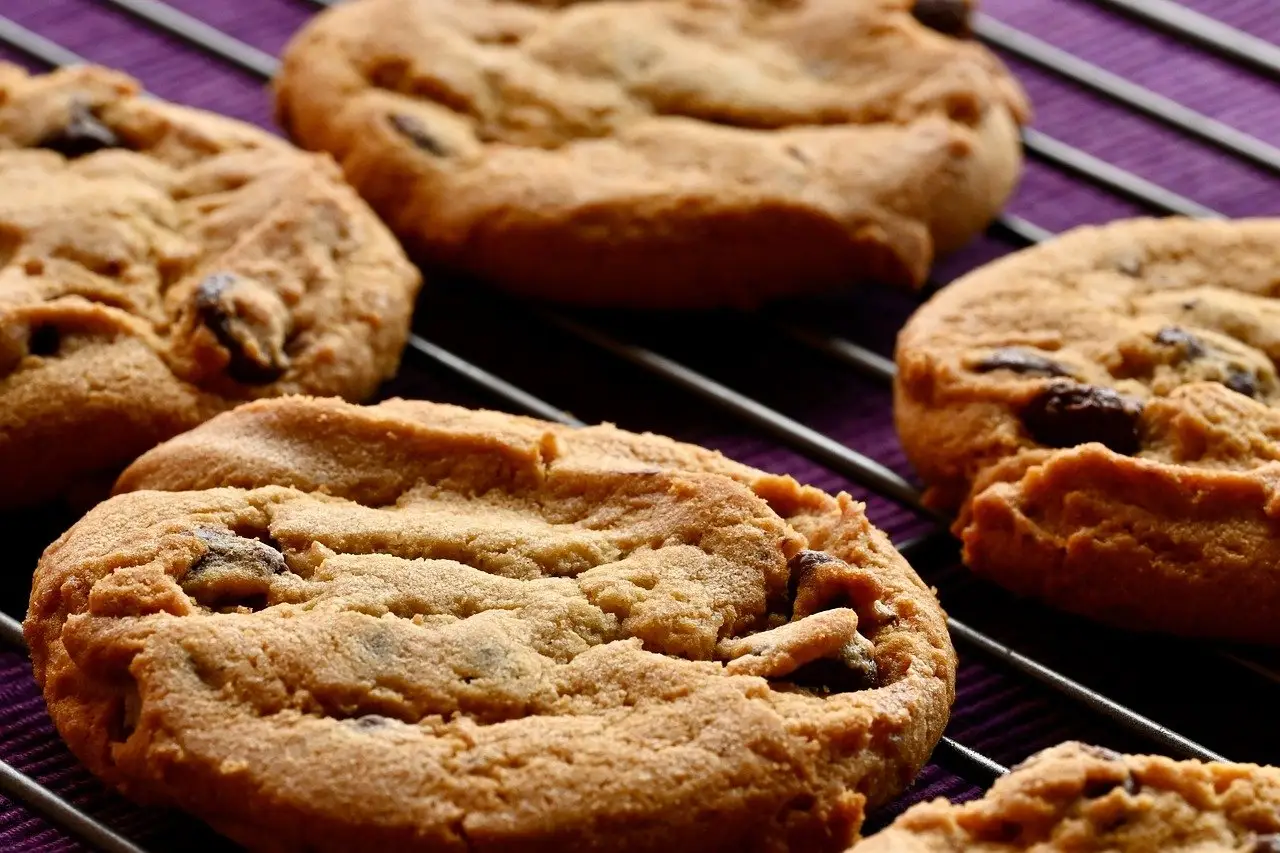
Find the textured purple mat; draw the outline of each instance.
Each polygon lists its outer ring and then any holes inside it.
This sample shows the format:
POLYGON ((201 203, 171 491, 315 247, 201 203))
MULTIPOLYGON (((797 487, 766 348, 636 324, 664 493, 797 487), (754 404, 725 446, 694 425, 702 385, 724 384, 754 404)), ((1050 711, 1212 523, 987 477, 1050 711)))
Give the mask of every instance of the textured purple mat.
MULTIPOLYGON (((588 421, 611 420, 631 429, 652 429, 719 448, 746 462, 868 498, 873 519, 900 541, 927 529, 908 512, 849 483, 664 383, 618 363, 465 286, 439 281, 423 298, 416 321, 421 333, 588 421)), ((1108 632, 1039 611, 967 578, 945 547, 916 564, 939 588, 949 611, 1232 758, 1280 763, 1280 736, 1267 712, 1279 698, 1269 687, 1232 670, 1206 649, 1108 632)), ((724 316, 619 318, 602 314, 600 320, 641 341, 658 329, 682 342, 661 349, 908 475, 892 429, 887 391, 783 340, 750 319, 724 316)), ((986 0, 986 13, 1276 145, 1280 143, 1280 91, 1275 84, 1082 0, 986 0)), ((1036 103, 1038 129, 1232 216, 1276 213, 1279 180, 1020 62, 1012 62, 1036 103)), ((90 59, 129 71, 162 96, 268 125, 268 99, 259 80, 94 0, 3 0, 0 13, 90 59)), ((71 758, 54 734, 22 653, 3 649, 0 653, 0 757, 152 850, 225 849, 229 846, 187 818, 137 809, 104 789, 71 758)), ((1075 736, 1127 749, 1159 749, 995 661, 963 648, 959 696, 949 735, 1007 765, 1058 740, 1075 736)), ((1142 211, 1080 179, 1033 161, 1010 210, 1054 231, 1142 211)), ((172 4, 272 54, 315 8, 304 0, 181 0, 172 4)), ((888 353, 895 330, 914 304, 910 295, 875 291, 787 309, 799 320, 813 321, 888 353)), ((20 616, 33 560, 65 520, 23 516, 3 520, 28 532, 8 550, 0 606, 20 616)), ((0 798, 0 850, 45 851, 81 849, 77 842, 28 809, 0 798)), ((387 393, 490 406, 499 404, 411 356, 387 393)), ((1187 0, 1188 6, 1280 44, 1280 16, 1271 0, 1187 0)), ((928 796, 969 797, 978 789, 944 769, 930 766, 906 798, 873 818, 873 825, 893 816, 904 803, 928 796)), ((985 238, 937 269, 942 281, 1010 247, 985 238)), ((0 56, 40 66, 1 48, 0 56)))

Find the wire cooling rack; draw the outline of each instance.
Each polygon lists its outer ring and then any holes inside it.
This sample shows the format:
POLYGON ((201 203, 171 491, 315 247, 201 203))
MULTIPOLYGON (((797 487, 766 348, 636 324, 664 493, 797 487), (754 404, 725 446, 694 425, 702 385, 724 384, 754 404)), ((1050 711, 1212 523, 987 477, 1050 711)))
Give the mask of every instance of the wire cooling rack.
MULTIPOLYGON (((938 587, 961 658, 958 699, 949 734, 909 795, 872 818, 873 827, 924 796, 973 797, 1015 759, 1068 736, 1180 757, 1280 762, 1280 739, 1270 711, 1280 697, 1280 661, 1273 652, 1133 635, 1085 623, 1015 599, 964 572, 943 520, 924 510, 888 421, 892 336, 922 296, 878 289, 784 306, 756 316, 721 311, 676 315, 569 312, 516 302, 465 282, 431 282, 420 305, 404 366, 387 393, 499 407, 577 426, 583 422, 550 400, 569 401, 585 420, 607 419, 717 446, 743 461, 791 473, 826 488, 851 487, 925 578, 938 587)), ((1034 128, 1023 134, 1029 169, 1022 193, 976 246, 940 264, 930 288, 990 257, 1047 239, 1066 226, 1139 213, 1209 218, 1265 212, 1280 183, 1280 150, 1264 139, 1280 137, 1280 22, 1265 2, 1196 0, 1194 6, 1158 0, 989 0, 974 32, 1006 57, 1031 90, 1044 126, 1066 127, 1076 145, 1034 128), (1177 98, 1155 90, 1179 80, 1177 98)), ((277 69, 276 51, 290 31, 325 0, 213 4, 135 0, 29 3, 7 0, 0 18, 0 51, 39 69, 90 61, 126 67, 159 94, 263 123, 268 113, 259 88, 277 69), (147 70, 130 67, 140 39, 153 41, 147 70), (67 14, 80 15, 83 26, 55 41, 67 14)), ((0 790, 10 802, 0 826, 0 847, 69 849, 72 835, 106 851, 138 851, 221 844, 178 819, 129 808, 103 793, 53 740, 21 656, 20 618, 26 583, 9 578, 0 589, 0 640, 9 647, 0 662, 0 790)), ((22 577, 69 517, 16 514, 28 531, 11 556, 11 572, 22 577)))

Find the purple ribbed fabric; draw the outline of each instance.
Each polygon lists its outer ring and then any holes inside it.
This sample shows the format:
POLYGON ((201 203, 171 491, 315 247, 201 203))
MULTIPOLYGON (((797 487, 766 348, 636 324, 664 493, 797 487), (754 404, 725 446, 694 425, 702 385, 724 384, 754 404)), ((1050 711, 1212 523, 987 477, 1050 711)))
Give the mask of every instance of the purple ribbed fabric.
MULTIPOLYGON (((867 498, 872 518, 899 541, 928 529, 913 515, 659 381, 616 363, 457 283, 433 282, 415 320, 420 332, 587 420, 611 420, 627 428, 656 430, 713 446, 745 462, 867 498)), ((637 341, 663 335, 662 349, 904 474, 910 473, 893 433, 888 391, 746 319, 711 313, 693 318, 652 315, 636 319, 601 315, 637 341)), ((986 0, 986 13, 1273 144, 1280 144, 1280 99, 1274 84, 1084 0, 986 0)), ((1034 98, 1038 129, 1226 213, 1239 216, 1276 211, 1277 179, 1034 68, 1011 61, 1034 98)), ((160 96, 263 124, 270 123, 269 99, 261 81, 94 0, 4 0, 0 13, 90 59, 129 71, 160 96)), ((53 731, 23 654, 0 650, 0 757, 151 850, 230 848, 189 819, 137 808, 102 788, 69 754, 53 731)), ((965 648, 951 736, 1007 765, 1064 738, 1083 738, 1122 747, 1151 747, 1069 701, 965 648)), ((1135 675, 1148 677, 1146 711, 1172 715, 1181 727, 1202 723, 1175 692, 1161 694, 1157 686, 1193 674, 1200 684, 1213 682, 1213 666, 1196 664, 1196 650, 1182 649, 1164 670, 1137 637, 1112 642, 1112 636, 1033 610, 1004 626, 1004 636, 1035 645, 1062 666, 1132 655, 1135 675)), ((1135 214, 1139 209, 1079 179, 1033 161, 1009 210, 1053 230, 1135 214)), ((914 305, 911 295, 874 290, 786 309, 798 321, 813 321, 888 353, 896 329, 914 305)), ((172 4, 271 54, 315 10, 306 0, 181 0, 172 4)), ((979 627, 1025 609, 953 569, 954 554, 945 554, 921 571, 940 588, 947 607, 979 627)), ((57 851, 81 849, 77 842, 26 807, 0 799, 0 850, 57 851)), ((1188 0, 1189 6, 1268 40, 1280 43, 1280 19, 1271 0, 1188 0)), ((386 393, 494 406, 455 379, 434 372, 411 356, 386 393)), ((871 818, 873 828, 921 797, 975 797, 976 787, 939 767, 929 766, 906 797, 871 818)), ((1233 687, 1228 700, 1215 700, 1214 714, 1233 725, 1218 728, 1248 731, 1257 688, 1233 687)), ((943 281, 1009 248, 985 239, 937 267, 943 281)), ((1244 758, 1280 756, 1275 736, 1250 754, 1252 741, 1222 737, 1244 758)), ((16 615, 23 605, 21 583, 7 584, 0 605, 16 615)), ((20 578, 32 568, 27 557, 5 569, 20 578)), ((1108 689, 1124 691, 1126 679, 1105 680, 1108 689)), ((1201 724, 1197 736, 1210 738, 1217 729, 1201 724)), ((0 57, 37 64, 0 48, 0 57)), ((17 550, 29 554, 48 537, 17 550)))

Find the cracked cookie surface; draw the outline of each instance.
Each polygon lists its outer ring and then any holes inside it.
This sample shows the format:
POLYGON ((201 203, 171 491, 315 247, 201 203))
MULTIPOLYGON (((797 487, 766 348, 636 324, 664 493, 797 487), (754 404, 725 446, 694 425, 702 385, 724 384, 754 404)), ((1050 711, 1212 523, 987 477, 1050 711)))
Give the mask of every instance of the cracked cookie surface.
POLYGON ((912 807, 884 830, 854 846, 852 853, 1115 853, 1273 853, 1280 850, 1280 769, 1255 765, 1172 760, 1161 756, 1122 755, 1107 749, 1068 742, 1037 754, 1001 778, 982 799, 955 806, 941 799, 912 807))
POLYGON ((134 80, 106 69, 82 66, 38 77, 0 63, 0 472, 0 507, 38 503, 98 478, 109 480, 141 451, 242 401, 264 396, 305 392, 364 399, 395 371, 420 278, 390 235, 326 157, 304 153, 263 131, 222 117, 142 97, 134 80))
POLYGON ((954 692, 955 659, 935 597, 853 502, 733 463, 710 451, 604 425, 575 430, 526 418, 406 400, 361 407, 330 399, 292 397, 249 403, 149 452, 123 475, 117 492, 48 549, 37 572, 25 629, 52 717, 74 752, 98 775, 139 799, 181 806, 254 850, 840 850, 855 838, 865 807, 886 801, 909 783, 942 734, 954 692))
POLYGON ((1078 230, 987 266, 946 287, 910 320, 898 338, 895 416, 902 444, 928 486, 927 503, 960 513, 954 529, 963 538, 965 560, 975 570, 1022 594, 1123 627, 1280 644, 1280 503, 1276 487, 1280 468, 1280 388, 1274 360, 1280 355, 1280 252, 1280 220, 1198 221, 1138 220, 1078 230))
POLYGON ((276 86, 279 121, 301 145, 334 153, 351 181, 409 246, 430 260, 524 295, 588 304, 657 307, 751 306, 771 298, 842 287, 866 278, 919 286, 935 255, 957 247, 986 225, 1010 194, 1020 167, 1018 126, 1029 117, 1024 94, 992 53, 965 36, 970 5, 962 0, 919 0, 874 0, 644 0, 547 3, 515 0, 356 0, 322 12, 289 45, 276 86))

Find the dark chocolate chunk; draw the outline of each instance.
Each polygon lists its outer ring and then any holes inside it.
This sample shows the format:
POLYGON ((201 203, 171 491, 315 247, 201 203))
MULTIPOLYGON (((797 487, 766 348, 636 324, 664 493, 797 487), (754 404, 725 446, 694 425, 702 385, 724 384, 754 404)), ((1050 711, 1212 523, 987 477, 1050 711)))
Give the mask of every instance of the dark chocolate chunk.
POLYGON ((120 138, 94 115, 88 106, 80 102, 73 102, 69 109, 69 118, 65 126, 47 135, 37 143, 38 147, 54 151, 69 159, 80 157, 105 149, 123 147, 120 138))
POLYGON ((227 350, 230 356, 226 371, 228 376, 237 382, 249 385, 268 384, 280 378, 286 369, 281 356, 277 356, 267 341, 262 340, 252 325, 238 316, 234 301, 229 298, 230 292, 237 284, 238 277, 230 273, 214 273, 200 282, 195 292, 195 306, 200 322, 211 331, 219 344, 227 350))
POLYGON ((1280 853, 1280 834, 1267 834, 1260 835, 1253 841, 1253 846, 1249 848, 1250 853, 1280 853))
POLYGON ((919 22, 929 28, 946 35, 959 38, 968 38, 971 33, 969 16, 970 10, 968 0, 916 0, 912 8, 912 14, 919 22))
POLYGON ((817 566, 827 563, 840 562, 837 558, 823 552, 805 549, 798 552, 788 562, 789 575, 788 584, 788 590, 789 598, 794 601, 801 583, 817 566))
POLYGON ((441 157, 448 156, 449 152, 440 141, 436 139, 418 119, 404 114, 393 113, 388 118, 389 122, 396 131, 410 140, 417 148, 433 155, 441 157))
POLYGON ((1117 788, 1121 788, 1130 795, 1135 795, 1141 790, 1141 786, 1131 775, 1127 774, 1121 779, 1087 779, 1081 792, 1085 798, 1094 799, 1104 796, 1117 788))
POLYGON ((1139 450, 1138 423, 1142 408, 1140 401, 1125 397, 1112 390, 1094 386, 1055 382, 1033 399, 1022 411, 1022 421, 1033 439, 1046 446, 1065 448, 1098 441, 1117 453, 1131 455, 1139 450))
POLYGON ((1155 342, 1162 345, 1182 347, 1185 358, 1194 359, 1203 356, 1207 351, 1200 339, 1188 332, 1176 326, 1167 326, 1160 329, 1154 337, 1155 342))
POLYGON ((999 370, 1007 370, 1022 374, 1051 376, 1055 377, 1070 376, 1072 371, 1057 362, 1033 352, 1018 348, 1009 347, 996 349, 972 367, 975 372, 984 373, 999 370))
POLYGON ((61 346, 61 335, 59 329, 55 326, 46 324, 32 329, 29 336, 27 348, 29 353, 36 356, 49 357, 56 356, 61 346))
POLYGON ((205 552, 195 560, 180 581, 183 590, 204 605, 214 609, 243 607, 258 611, 266 606, 272 578, 287 571, 287 564, 282 553, 260 540, 240 536, 230 531, 211 528, 197 528, 191 532, 205 545, 205 552))
POLYGON ((823 658, 808 663, 779 679, 818 694, 825 695, 858 691, 877 687, 878 672, 875 662, 868 657, 865 666, 851 666, 849 662, 841 659, 823 658))
POLYGON ((1236 392, 1252 398, 1256 397, 1258 390, 1256 377, 1250 372, 1235 368, 1231 368, 1222 384, 1236 392))

